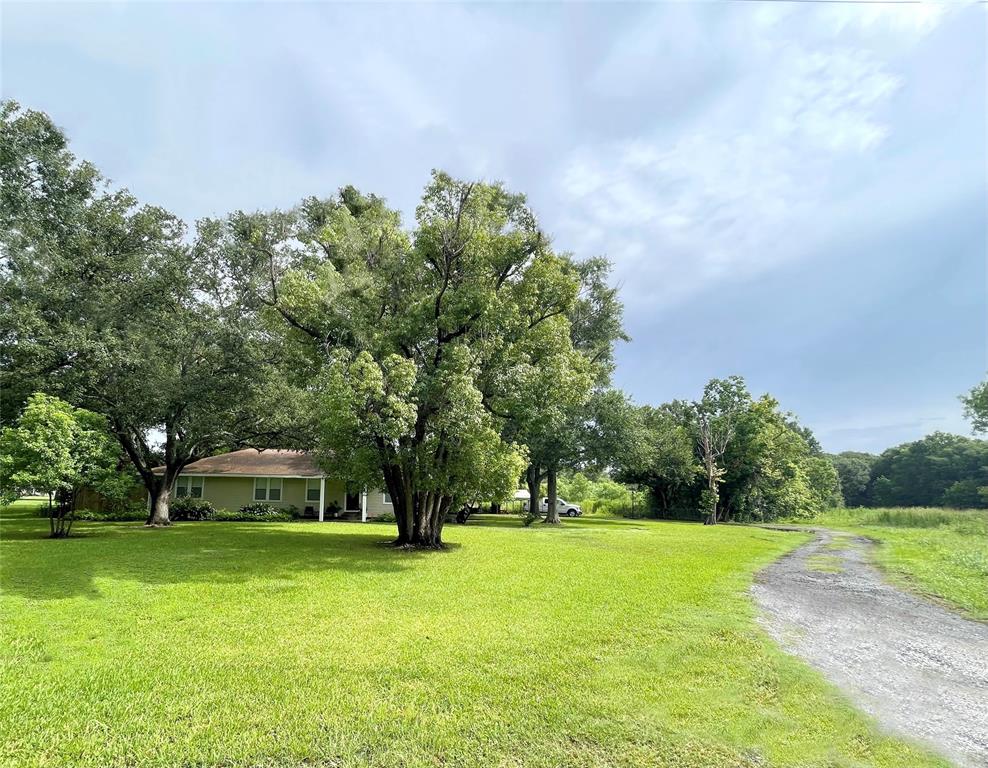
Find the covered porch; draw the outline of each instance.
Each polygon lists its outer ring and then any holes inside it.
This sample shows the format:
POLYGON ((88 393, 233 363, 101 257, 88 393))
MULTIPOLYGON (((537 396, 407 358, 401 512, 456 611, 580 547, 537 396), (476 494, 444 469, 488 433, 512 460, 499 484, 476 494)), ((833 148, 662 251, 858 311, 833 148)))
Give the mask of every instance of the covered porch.
POLYGON ((306 503, 303 509, 306 517, 313 517, 320 522, 336 519, 356 519, 358 515, 361 521, 367 521, 367 489, 356 491, 347 488, 347 484, 343 481, 323 476, 319 477, 306 479, 306 503))

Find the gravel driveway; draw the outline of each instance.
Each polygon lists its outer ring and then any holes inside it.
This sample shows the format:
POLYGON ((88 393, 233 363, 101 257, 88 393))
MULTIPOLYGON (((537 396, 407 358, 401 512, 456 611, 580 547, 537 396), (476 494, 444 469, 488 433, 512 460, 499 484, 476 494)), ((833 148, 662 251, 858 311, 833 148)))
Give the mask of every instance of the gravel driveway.
POLYGON ((820 529, 815 540, 764 569, 751 589, 761 609, 761 621, 778 643, 814 666, 890 732, 923 743, 962 766, 988 767, 988 625, 962 618, 951 611, 890 586, 868 562, 870 540, 820 529))

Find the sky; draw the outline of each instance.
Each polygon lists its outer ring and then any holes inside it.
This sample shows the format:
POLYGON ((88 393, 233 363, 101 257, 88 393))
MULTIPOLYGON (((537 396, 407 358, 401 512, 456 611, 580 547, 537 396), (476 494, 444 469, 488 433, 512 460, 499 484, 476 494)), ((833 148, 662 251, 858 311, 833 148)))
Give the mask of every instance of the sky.
POLYGON ((232 211, 289 207, 309 195, 328 196, 347 183, 385 197, 412 226, 415 205, 433 167, 470 179, 499 180, 525 195, 558 250, 612 259, 632 341, 618 350, 615 383, 643 404, 697 397, 709 378, 742 374, 755 394, 769 392, 813 430, 828 451, 882 449, 939 430, 969 434, 958 397, 984 377, 988 364, 988 156, 986 152, 986 5, 787 2, 725 2, 642 4, 499 4, 153 3, 17 4, 0 4, 0 93, 51 115, 70 137, 72 150, 144 201, 164 206, 188 220, 232 211))

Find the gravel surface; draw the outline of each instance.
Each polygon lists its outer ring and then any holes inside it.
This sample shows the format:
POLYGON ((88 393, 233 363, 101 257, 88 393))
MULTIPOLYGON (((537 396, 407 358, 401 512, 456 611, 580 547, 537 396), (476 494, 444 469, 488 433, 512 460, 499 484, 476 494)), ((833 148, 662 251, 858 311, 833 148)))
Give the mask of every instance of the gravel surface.
POLYGON ((764 569, 751 589, 761 609, 761 621, 778 643, 819 670, 891 733, 923 743, 961 766, 988 767, 988 624, 968 620, 940 606, 904 592, 886 583, 868 560, 870 540, 827 530, 817 530, 815 540, 764 569))

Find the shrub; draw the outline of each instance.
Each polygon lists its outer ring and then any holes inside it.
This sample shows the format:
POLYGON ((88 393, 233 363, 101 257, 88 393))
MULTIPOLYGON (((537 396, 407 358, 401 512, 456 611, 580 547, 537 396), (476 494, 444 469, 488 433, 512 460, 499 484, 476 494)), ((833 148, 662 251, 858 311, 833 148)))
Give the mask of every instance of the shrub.
POLYGON ((217 521, 242 522, 271 522, 290 521, 294 519, 293 514, 298 517, 298 509, 293 507, 281 508, 261 503, 252 503, 240 507, 238 511, 222 510, 217 510, 213 518, 217 521))
POLYGON ((212 503, 204 499, 189 497, 182 497, 171 503, 169 513, 172 521, 201 521, 214 519, 216 510, 212 503))
POLYGON ((146 521, 148 514, 146 506, 142 504, 134 504, 104 511, 84 509, 78 510, 74 513, 74 519, 79 521, 102 522, 146 521))

